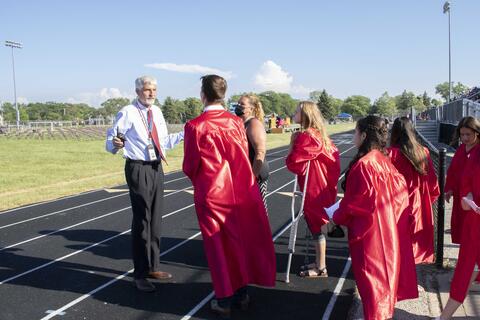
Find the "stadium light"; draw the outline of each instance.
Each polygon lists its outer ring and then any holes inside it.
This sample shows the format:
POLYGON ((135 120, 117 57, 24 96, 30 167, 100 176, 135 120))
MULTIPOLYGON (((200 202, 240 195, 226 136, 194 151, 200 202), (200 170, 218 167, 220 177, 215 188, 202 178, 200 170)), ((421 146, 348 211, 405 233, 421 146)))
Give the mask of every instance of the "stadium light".
POLYGON ((451 70, 451 34, 450 30, 451 22, 450 13, 451 11, 450 6, 450 2, 446 1, 443 6, 443 14, 447 13, 448 15, 448 31, 449 51, 449 88, 448 103, 451 101, 452 93, 451 70))
POLYGON ((16 112, 16 116, 17 130, 19 129, 20 123, 20 118, 18 106, 17 102, 16 91, 15 71, 14 56, 14 48, 21 49, 23 48, 22 44, 17 42, 11 41, 5 41, 5 46, 10 47, 11 47, 12 51, 12 63, 13 73, 14 93, 14 100, 16 112))

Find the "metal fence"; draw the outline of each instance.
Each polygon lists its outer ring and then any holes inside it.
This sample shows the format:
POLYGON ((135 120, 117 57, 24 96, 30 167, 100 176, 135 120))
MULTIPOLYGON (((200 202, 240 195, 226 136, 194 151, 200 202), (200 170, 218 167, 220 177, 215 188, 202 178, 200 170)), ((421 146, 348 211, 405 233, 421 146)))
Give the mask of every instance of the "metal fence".
POLYGON ((434 221, 434 233, 435 263, 438 267, 443 267, 444 236, 445 228, 444 224, 445 218, 445 203, 444 190, 446 170, 446 148, 437 148, 422 135, 421 133, 417 131, 417 139, 429 150, 431 158, 437 174, 440 192, 438 199, 432 204, 434 221))
POLYGON ((463 117, 467 116, 480 117, 480 103, 471 100, 465 99, 460 99, 438 107, 427 109, 421 113, 422 116, 430 120, 438 120, 439 122, 446 123, 457 124, 463 117))

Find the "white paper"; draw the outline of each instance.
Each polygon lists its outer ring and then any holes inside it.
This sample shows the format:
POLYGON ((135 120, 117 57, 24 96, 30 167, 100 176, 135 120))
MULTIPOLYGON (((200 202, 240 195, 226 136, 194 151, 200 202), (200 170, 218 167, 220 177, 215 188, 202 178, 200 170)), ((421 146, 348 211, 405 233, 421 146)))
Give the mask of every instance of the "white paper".
POLYGON ((332 219, 335 212, 339 207, 341 200, 338 200, 337 202, 330 207, 326 208, 325 209, 326 212, 330 219, 332 219))
POLYGON ((480 207, 472 200, 466 197, 463 197, 462 199, 471 209, 477 213, 480 213, 480 207))

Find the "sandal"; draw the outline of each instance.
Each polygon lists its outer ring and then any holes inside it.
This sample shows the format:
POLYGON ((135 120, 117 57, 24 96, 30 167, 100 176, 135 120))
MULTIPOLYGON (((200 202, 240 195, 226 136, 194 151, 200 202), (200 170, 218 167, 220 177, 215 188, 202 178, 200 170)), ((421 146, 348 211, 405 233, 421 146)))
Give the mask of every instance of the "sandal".
POLYGON ((321 270, 317 268, 311 268, 313 269, 308 269, 300 272, 299 275, 300 277, 305 278, 324 278, 328 277, 327 269, 325 268, 321 269, 321 270))
POLYGON ((317 267, 315 262, 307 264, 301 266, 300 269, 301 271, 305 271, 311 269, 316 269, 316 267, 317 267))

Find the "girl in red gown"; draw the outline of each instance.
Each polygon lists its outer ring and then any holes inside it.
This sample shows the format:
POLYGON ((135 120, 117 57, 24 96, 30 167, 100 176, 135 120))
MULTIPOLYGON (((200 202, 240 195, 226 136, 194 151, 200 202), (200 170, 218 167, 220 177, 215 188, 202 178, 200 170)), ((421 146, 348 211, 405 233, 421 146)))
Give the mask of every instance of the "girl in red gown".
POLYGON ((411 213, 408 223, 410 227, 415 263, 432 263, 434 260, 434 224, 432 208, 432 203, 436 200, 439 195, 438 181, 428 149, 424 147, 417 141, 411 121, 406 117, 396 118, 393 124, 391 134, 390 147, 388 151, 392 162, 400 173, 404 176, 407 184, 409 195, 409 202, 411 213))
POLYGON ((449 299, 440 317, 436 319, 449 320, 459 306, 463 303, 469 288, 474 270, 475 264, 480 265, 480 209, 478 206, 480 203, 480 149, 476 148, 470 153, 470 157, 466 163, 465 172, 462 177, 460 183, 461 208, 465 211, 461 212, 464 215, 460 240, 460 250, 458 260, 452 280, 449 299), (474 201, 477 206, 474 210, 462 199, 466 197, 474 201))
POLYGON ((457 144, 460 138, 461 144, 457 149, 448 169, 445 187, 445 194, 448 203, 453 195, 453 203, 451 219, 451 232, 452 242, 455 243, 460 244, 462 232, 463 232, 463 224, 465 213, 461 208, 460 190, 460 186, 465 167, 469 158, 473 151, 479 148, 480 136, 480 122, 474 117, 469 116, 462 118, 457 127, 452 143, 457 144))
POLYGON ((304 266, 299 276, 306 277, 328 277, 325 261, 326 249, 325 229, 322 233, 322 227, 330 221, 324 209, 334 204, 337 194, 337 185, 340 173, 340 163, 338 150, 326 134, 323 118, 316 104, 312 102, 305 101, 298 104, 293 120, 302 125, 302 132, 293 134, 289 154, 286 160, 287 168, 298 176, 298 183, 305 196, 304 207, 304 215, 315 242, 316 263, 304 266), (307 188, 303 190, 308 162, 310 162, 307 188))
POLYGON ((185 136, 183 170, 192 182, 194 189, 194 202, 216 298, 211 301, 211 309, 226 319, 230 316, 232 303, 238 304, 243 308, 247 307, 250 299, 245 288, 249 283, 264 286, 274 286, 276 273, 276 260, 268 218, 250 163, 246 133, 242 119, 226 111, 222 104, 227 86, 225 79, 216 75, 202 76, 201 98, 205 106, 203 114, 185 124, 185 136))
MULTIPOLYGON (((335 223, 347 226, 353 272, 362 301, 365 320, 383 320, 392 318, 397 297, 401 268, 407 274, 415 273, 411 245, 409 245, 411 257, 410 270, 402 266, 400 239, 398 223, 406 220, 405 215, 409 216, 408 205, 408 193, 405 180, 392 164, 385 149, 387 141, 387 128, 383 119, 375 116, 367 116, 357 122, 354 138, 354 142, 358 149, 358 153, 351 162, 342 184, 345 193, 338 210, 334 214, 333 219, 335 223)), ((416 278, 401 280, 408 282, 413 286, 417 287, 416 278)))

